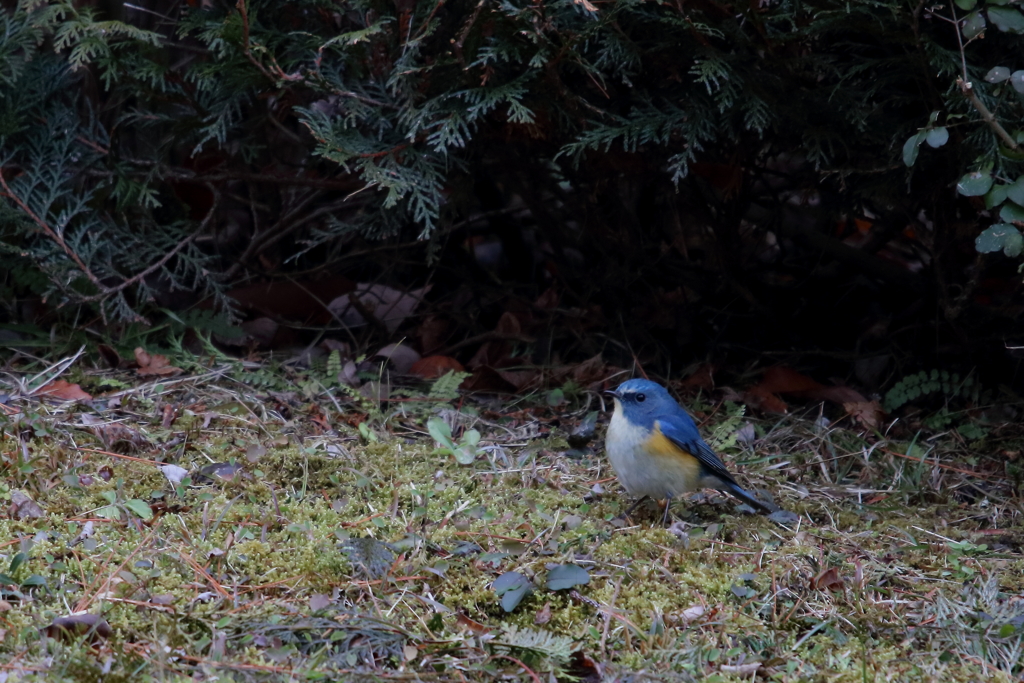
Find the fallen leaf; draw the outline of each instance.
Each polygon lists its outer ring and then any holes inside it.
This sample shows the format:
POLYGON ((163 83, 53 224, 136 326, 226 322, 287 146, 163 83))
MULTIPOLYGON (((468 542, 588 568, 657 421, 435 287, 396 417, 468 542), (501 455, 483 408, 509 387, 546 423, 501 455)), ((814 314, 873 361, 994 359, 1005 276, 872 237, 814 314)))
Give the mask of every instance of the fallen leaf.
POLYGON ((598 354, 574 366, 570 372, 571 379, 581 386, 596 390, 600 389, 603 384, 609 377, 617 372, 617 370, 606 365, 601 355, 598 354))
POLYGON ((756 386, 760 392, 777 393, 795 393, 815 390, 824 386, 813 379, 784 366, 773 366, 765 371, 761 382, 756 386))
POLYGON ((167 357, 159 354, 150 354, 141 347, 137 347, 134 351, 135 357, 139 367, 136 372, 141 376, 169 376, 179 374, 184 370, 171 365, 167 357))
POLYGON ((449 321, 445 318, 435 315, 428 315, 417 328, 416 335, 419 341, 419 346, 423 353, 429 353, 441 348, 442 346, 451 335, 451 326, 449 321))
POLYGON ((239 339, 239 346, 243 342, 255 342, 260 348, 270 348, 274 347, 274 341, 281 326, 278 322, 268 317, 259 317, 252 320, 243 322, 240 326, 245 333, 245 336, 239 339))
POLYGON ((43 396, 65 401, 84 400, 91 400, 92 396, 86 392, 77 384, 72 384, 63 380, 54 380, 35 390, 31 395, 41 397, 43 396))
POLYGON ((20 491, 15 490, 11 492, 11 516, 17 519, 22 519, 40 518, 45 516, 44 510, 33 500, 27 495, 20 491))
POLYGON ((707 392, 713 391, 715 387, 713 376, 715 370, 715 366, 709 363, 704 363, 698 367, 695 371, 680 383, 681 387, 697 389, 707 392))
POLYGON ((462 626, 479 635, 488 633, 491 630, 483 624, 477 622, 460 612, 456 612, 457 623, 462 626))
POLYGON ((844 403, 843 407, 855 420, 868 429, 878 429, 885 416, 883 409, 878 401, 866 401, 864 402, 858 402, 844 403))
POLYGON ((465 372, 465 368, 459 361, 452 357, 435 355, 425 357, 415 362, 409 369, 409 374, 415 375, 427 379, 434 379, 442 376, 446 374, 450 371, 458 372, 465 372))
POLYGON ((172 486, 176 486, 181 483, 188 474, 188 470, 179 466, 171 464, 167 464, 159 467, 159 468, 172 486))
POLYGON ((814 577, 811 582, 811 588, 818 590, 842 590, 845 585, 836 568, 832 567, 821 572, 814 577))
POLYGON ((752 662, 739 665, 728 665, 724 664, 720 666, 720 670, 724 673, 731 674, 740 677, 751 677, 757 672, 761 665, 761 662, 752 662))
POLYGON ((823 386, 820 388, 807 393, 807 397, 814 400, 826 400, 840 405, 848 403, 864 403, 868 400, 857 391, 849 387, 843 386, 823 386))
POLYGON ((493 368, 489 366, 483 366, 476 369, 471 376, 460 385, 460 389, 467 392, 494 393, 510 393, 515 391, 515 386, 506 380, 493 368))
POLYGON ((534 618, 534 625, 543 625, 549 622, 552 617, 551 602, 546 602, 544 606, 537 613, 534 618))
POLYGON ((323 302, 331 302, 356 289, 356 284, 350 279, 339 275, 325 278, 302 280, 283 279, 244 286, 227 292, 227 296, 239 302, 241 309, 255 312, 273 319, 320 325, 330 323, 332 316, 323 302))
POLYGON ((327 608, 331 603, 331 599, 330 595, 317 593, 311 596, 309 600, 309 606, 311 611, 316 612, 327 608))
POLYGON ((704 606, 697 604, 685 609, 678 613, 666 615, 666 621, 673 624, 687 625, 700 618, 707 612, 704 606))
MULTIPOLYGON (((178 412, 174 406, 170 404, 163 405, 161 425, 164 429, 169 429, 177 418, 178 412)), ((207 422, 202 427, 207 428, 209 418, 207 418, 207 422)))
POLYGON ((50 637, 71 640, 88 635, 90 643, 95 643, 102 639, 109 639, 113 632, 107 621, 98 615, 86 613, 56 618, 42 630, 50 637))
MULTIPOLYGON (((363 283, 357 285, 354 295, 370 313, 392 333, 396 331, 406 319, 412 315, 421 302, 423 297, 430 291, 431 285, 406 293, 383 285, 363 283)), ((363 316, 347 295, 337 297, 328 304, 328 308, 342 324, 348 327, 362 326, 367 323, 363 316)))
POLYGON ((103 359, 111 369, 116 369, 121 366, 122 360, 117 351, 112 347, 106 344, 98 344, 97 349, 103 359))
POLYGON ((742 401, 751 408, 765 412, 784 414, 788 412, 788 406, 784 401, 774 394, 764 390, 759 386, 755 386, 741 394, 742 401))
POLYGON ((377 351, 374 357, 386 358, 391 364, 395 371, 401 374, 408 374, 410 371, 421 358, 419 353, 407 345, 401 344, 390 344, 377 351))
POLYGON ((551 286, 536 299, 533 303, 534 307, 543 310, 552 310, 558 307, 560 296, 555 286, 551 286))

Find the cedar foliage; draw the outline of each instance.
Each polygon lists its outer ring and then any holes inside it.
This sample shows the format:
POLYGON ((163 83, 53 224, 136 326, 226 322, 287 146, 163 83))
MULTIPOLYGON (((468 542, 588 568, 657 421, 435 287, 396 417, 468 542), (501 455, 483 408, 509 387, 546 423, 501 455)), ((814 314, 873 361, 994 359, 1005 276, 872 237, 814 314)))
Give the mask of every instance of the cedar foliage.
POLYGON ((641 291, 739 295, 755 309, 778 304, 778 283, 810 276, 822 252, 857 273, 914 297, 934 297, 950 321, 961 316, 979 279, 963 246, 994 222, 951 189, 958 177, 972 170, 1008 187, 1021 176, 1022 100, 1012 78, 988 84, 983 77, 994 65, 1017 69, 1023 16, 1018 9, 963 0, 942 9, 902 0, 733 3, 713 1, 576 0, 288 1, 101 3, 20 1, 0 12, 0 169, 0 261, 8 294, 36 290, 57 304, 88 304, 108 318, 133 319, 182 290, 218 297, 232 283, 335 264, 359 240, 422 240, 426 258, 439 259, 453 230, 484 226, 507 234, 512 203, 528 208, 534 237, 557 262, 562 285, 584 300, 599 288, 613 308, 641 291), (935 277, 922 277, 876 257, 910 223, 928 234, 913 245, 935 277), (877 221, 868 246, 853 254, 840 243, 865 213, 877 221), (1012 139, 1000 138, 956 83, 963 76, 1012 139), (757 255, 768 233, 782 246, 782 257, 767 263, 757 255), (813 191, 821 201, 794 214, 795 199, 813 191), (933 149, 927 134, 941 126, 949 142, 933 149), (972 8, 970 31, 952 22, 972 8), (968 41, 979 22, 989 30, 968 41))

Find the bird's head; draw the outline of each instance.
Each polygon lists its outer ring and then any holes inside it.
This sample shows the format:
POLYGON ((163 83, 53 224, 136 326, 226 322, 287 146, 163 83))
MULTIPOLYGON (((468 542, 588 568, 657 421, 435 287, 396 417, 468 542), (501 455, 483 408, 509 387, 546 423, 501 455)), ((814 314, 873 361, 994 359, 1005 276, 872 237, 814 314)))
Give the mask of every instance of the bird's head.
POLYGON ((643 379, 633 379, 622 383, 615 390, 607 392, 615 398, 616 409, 621 410, 623 415, 629 423, 651 427, 655 420, 672 413, 678 409, 675 401, 664 387, 652 381, 643 379))

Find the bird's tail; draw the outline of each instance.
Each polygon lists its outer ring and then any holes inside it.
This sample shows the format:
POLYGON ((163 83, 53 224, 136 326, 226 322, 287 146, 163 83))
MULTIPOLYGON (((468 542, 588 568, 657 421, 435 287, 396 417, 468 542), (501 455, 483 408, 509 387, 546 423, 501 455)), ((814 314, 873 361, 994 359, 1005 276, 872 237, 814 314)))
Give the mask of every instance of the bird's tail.
POLYGON ((734 482, 724 482, 723 489, 730 493, 741 500, 764 513, 769 514, 780 511, 780 508, 772 503, 766 502, 759 499, 744 489, 734 482))

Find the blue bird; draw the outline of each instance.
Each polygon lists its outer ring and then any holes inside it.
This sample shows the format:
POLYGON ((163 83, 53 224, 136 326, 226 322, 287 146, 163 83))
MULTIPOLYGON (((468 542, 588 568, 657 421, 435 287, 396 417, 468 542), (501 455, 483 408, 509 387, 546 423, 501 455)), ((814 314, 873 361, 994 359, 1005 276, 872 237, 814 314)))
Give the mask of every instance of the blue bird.
POLYGON ((646 498, 666 499, 665 520, 672 497, 701 488, 712 488, 727 492, 763 512, 771 513, 780 510, 775 505, 760 500, 739 486, 722 461, 701 437, 693 420, 662 386, 649 380, 633 379, 625 382, 609 393, 614 397, 614 410, 606 436, 606 451, 617 476, 627 492, 640 498, 633 508, 646 498))

